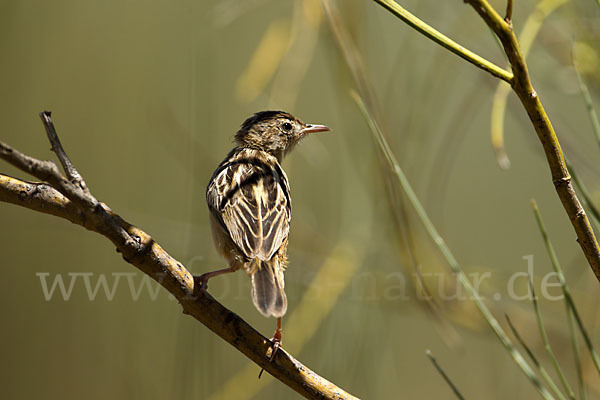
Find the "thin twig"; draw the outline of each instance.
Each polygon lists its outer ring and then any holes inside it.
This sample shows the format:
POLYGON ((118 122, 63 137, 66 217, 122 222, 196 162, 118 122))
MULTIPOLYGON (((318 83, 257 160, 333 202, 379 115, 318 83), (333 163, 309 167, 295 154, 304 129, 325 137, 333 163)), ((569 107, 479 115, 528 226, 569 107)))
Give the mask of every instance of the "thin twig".
POLYGON ((507 314, 505 314, 506 319, 513 334, 517 340, 524 349, 544 380, 556 396, 561 400, 567 400, 564 396, 545 369, 539 362, 535 356, 532 351, 522 338, 518 331, 516 329, 511 320, 507 314))
POLYGON ((600 121, 593 105, 593 103, 588 87, 579 70, 578 64, 574 53, 572 49, 573 67, 578 80, 579 85, 581 93, 584 99, 588 113, 591 122, 594 135, 598 144, 600 145, 600 121))
POLYGON ((95 208, 99 202, 88 193, 84 192, 80 187, 72 184, 62 175, 54 162, 50 161, 42 161, 24 154, 0 141, 0 157, 14 166, 41 180, 49 183, 67 197, 87 208, 95 208))
POLYGON ((583 198, 584 204, 590 213, 592 220, 596 223, 596 227, 599 228, 600 226, 600 212, 594 203, 591 195, 589 191, 585 185, 580 179, 578 174, 572 164, 566 159, 567 166, 572 178, 575 185, 579 190, 583 198))
POLYGON ((312 371, 293 358, 283 349, 277 352, 272 363, 267 355, 271 348, 271 342, 238 316, 223 306, 205 291, 197 290, 191 273, 179 262, 173 258, 145 232, 124 220, 103 203, 99 202, 90 194, 85 192, 81 186, 71 182, 61 175, 55 164, 49 161, 41 161, 26 155, 0 142, 0 158, 48 183, 31 183, 0 174, 0 200, 63 218, 105 236, 114 244, 125 260, 156 280, 179 301, 185 314, 190 315, 206 326, 276 378, 305 397, 311 399, 354 399, 356 398, 312 371))
POLYGON ((512 18, 513 4, 513 0, 507 0, 507 4, 505 18, 504 18, 506 22, 512 24, 512 18))
POLYGON ((500 67, 480 56, 462 46, 424 22, 406 10, 393 0, 373 0, 395 15, 414 29, 455 54, 476 66, 505 81, 511 83, 513 79, 513 74, 500 67))
POLYGON ((82 177, 72 163, 63 148, 56 131, 52 120, 50 111, 42 111, 39 115, 45 128, 49 140, 51 145, 51 149, 57 156, 62 165, 67 177, 71 183, 81 187, 85 192, 90 193, 82 177))
POLYGON ((573 361, 575 365, 575 369, 578 382, 578 392, 581 400, 587 400, 587 394, 584 380, 582 363, 580 353, 579 342, 575 325, 576 324, 574 314, 567 300, 565 300, 565 304, 568 320, 568 324, 571 347, 573 355, 573 361))
POLYGON ((532 275, 528 274, 528 281, 530 290, 532 294, 531 298, 535 313, 539 331, 546 351, 551 360, 555 370, 563 386, 563 387, 570 399, 574 400, 575 396, 554 353, 553 351, 543 323, 532 279, 532 275))
POLYGON ((559 263, 558 258, 550 241, 543 221, 535 200, 531 200, 531 204, 541 234, 552 264, 553 268, 556 273, 564 295, 569 307, 571 310, 583 337, 597 371, 600 375, 600 358, 596 352, 590 337, 583 323, 571 294, 569 287, 566 282, 562 268, 559 263))
POLYGON ((450 387, 458 399, 465 400, 464 396, 461 393, 457 387, 444 370, 438 363, 436 359, 433 355, 431 351, 427 348, 426 354, 436 369, 447 383, 450 387))
MULTIPOLYGON (((575 315, 576 310, 571 305, 571 299, 569 290, 557 256, 551 243, 536 202, 533 198, 531 204, 536 220, 539 229, 554 270, 559 280, 564 297, 566 310, 568 319, 568 323, 572 349, 578 381, 579 391, 582 400, 587 398, 583 376, 579 347, 575 325, 575 315)), ((576 185, 578 182, 573 174, 576 185)), ((571 167, 569 166, 572 174, 571 167)))

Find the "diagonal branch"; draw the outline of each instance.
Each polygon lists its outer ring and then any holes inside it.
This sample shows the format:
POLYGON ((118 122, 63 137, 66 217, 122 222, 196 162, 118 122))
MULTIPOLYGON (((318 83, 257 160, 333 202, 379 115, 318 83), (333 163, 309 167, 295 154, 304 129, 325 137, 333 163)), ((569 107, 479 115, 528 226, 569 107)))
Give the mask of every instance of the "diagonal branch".
MULTIPOLYGON (((467 57, 464 48, 451 46, 440 38, 430 32, 431 28, 407 12, 393 0, 373 0, 387 9, 414 29, 451 51, 477 66, 486 70, 495 76, 508 82, 522 103, 543 147, 550 170, 553 184, 576 233, 579 244, 596 278, 600 281, 600 248, 587 216, 574 190, 558 138, 546 112, 531 82, 526 62, 513 29, 511 20, 502 18, 494 8, 485 0, 463 0, 471 5, 501 42, 512 69, 512 74, 494 65, 485 67, 471 58, 467 57), (416 21, 410 20, 408 16, 413 17, 416 21)), ((506 10, 512 12, 512 3, 506 10)))
POLYGON ((511 86, 519 98, 533 125, 544 150, 550 170, 553 183, 565 210, 569 217, 577 235, 577 239, 595 276, 600 282, 600 248, 587 216, 573 187, 560 144, 550 120, 531 82, 526 62, 511 23, 504 20, 490 5, 486 0, 464 0, 470 4, 497 36, 500 40, 511 65, 514 76, 511 86))
MULTIPOLYGON (((0 158, 45 182, 41 183, 27 182, 0 173, 0 201, 15 204, 29 209, 63 218, 108 238, 116 247, 126 261, 157 281, 179 301, 185 314, 192 316, 273 376, 308 399, 357 399, 309 369, 283 350, 277 352, 272 363, 267 355, 271 348, 271 342, 234 313, 223 306, 205 291, 198 290, 194 283, 194 277, 183 265, 172 257, 145 232, 124 220, 105 204, 96 200, 70 162, 64 165, 68 158, 62 149, 55 148, 55 143, 60 144, 57 135, 53 146, 68 176, 76 178, 70 180, 64 177, 53 162, 39 160, 25 155, 0 141, 0 158)), ((42 118, 46 127, 51 126, 50 113, 41 113, 42 118)), ((53 141, 50 132, 48 137, 53 141)))

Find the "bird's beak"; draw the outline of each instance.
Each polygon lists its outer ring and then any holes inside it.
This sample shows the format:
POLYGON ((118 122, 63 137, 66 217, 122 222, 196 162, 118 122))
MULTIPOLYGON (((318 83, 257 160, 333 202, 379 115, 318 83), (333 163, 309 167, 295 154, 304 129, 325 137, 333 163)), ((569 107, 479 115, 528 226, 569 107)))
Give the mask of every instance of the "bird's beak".
POLYGON ((311 124, 306 124, 305 128, 301 130, 301 133, 304 134, 319 132, 330 131, 330 130, 327 126, 323 125, 311 124))

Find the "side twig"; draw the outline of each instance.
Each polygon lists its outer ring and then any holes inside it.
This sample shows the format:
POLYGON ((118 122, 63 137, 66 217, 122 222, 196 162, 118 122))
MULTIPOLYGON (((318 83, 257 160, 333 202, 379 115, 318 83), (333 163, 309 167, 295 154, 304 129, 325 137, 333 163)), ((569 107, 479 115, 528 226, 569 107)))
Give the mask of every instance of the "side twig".
POLYGON ((513 4, 513 0, 507 0, 507 4, 505 18, 504 18, 507 23, 512 23, 512 18, 513 4))
POLYGON ((145 232, 124 220, 106 205, 95 199, 61 147, 48 112, 43 112, 41 116, 54 150, 70 179, 64 177, 53 162, 39 160, 22 153, 0 141, 0 158, 45 182, 33 183, 0 174, 0 201, 10 203, 65 219, 108 238, 127 261, 158 282, 180 302, 184 313, 195 318, 273 376, 308 399, 357 399, 351 395, 306 367, 282 349, 277 352, 272 363, 267 355, 271 348, 271 342, 233 312, 224 307, 209 294, 196 288, 192 274, 179 262, 172 257, 145 232))
POLYGON ((447 383, 450 387, 457 398, 461 400, 465 400, 464 396, 461 393, 458 388, 447 374, 444 369, 440 366, 430 350, 426 350, 426 354, 436 369, 447 383))
POLYGON ((44 111, 39 114, 45 128, 49 140, 51 144, 51 149, 57 156, 70 182, 80 187, 89 194, 89 191, 83 179, 72 163, 64 150, 56 132, 54 125, 51 119, 51 111, 44 111))
POLYGON ((554 394, 559 400, 566 400, 565 396, 562 393, 543 366, 540 363, 530 348, 525 342, 513 324, 511 320, 507 314, 504 315, 512 332, 515 337, 520 344, 524 349, 529 357, 534 366, 536 367, 543 379, 554 394))

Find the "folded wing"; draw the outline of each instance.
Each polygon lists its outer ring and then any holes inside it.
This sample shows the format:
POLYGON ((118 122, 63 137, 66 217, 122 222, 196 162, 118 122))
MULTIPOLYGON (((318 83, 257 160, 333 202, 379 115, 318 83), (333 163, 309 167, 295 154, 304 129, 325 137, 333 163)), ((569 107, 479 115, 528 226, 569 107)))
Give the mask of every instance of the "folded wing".
POLYGON ((207 189, 207 196, 209 207, 213 213, 229 233, 231 238, 248 259, 270 260, 281 246, 289 232, 290 211, 289 196, 289 191, 286 178, 282 170, 277 166, 253 162, 247 163, 239 161, 231 163, 219 171, 207 189))

